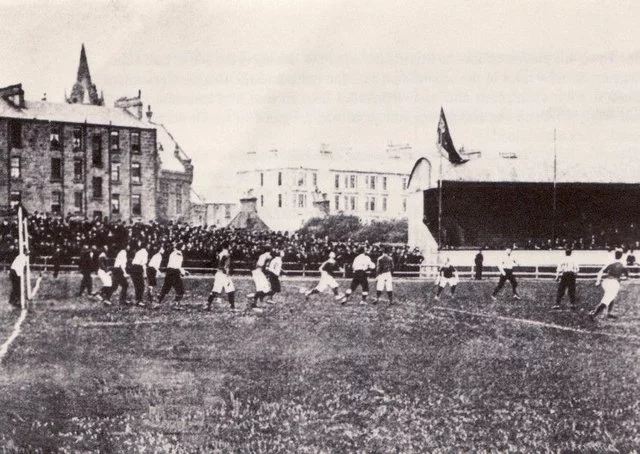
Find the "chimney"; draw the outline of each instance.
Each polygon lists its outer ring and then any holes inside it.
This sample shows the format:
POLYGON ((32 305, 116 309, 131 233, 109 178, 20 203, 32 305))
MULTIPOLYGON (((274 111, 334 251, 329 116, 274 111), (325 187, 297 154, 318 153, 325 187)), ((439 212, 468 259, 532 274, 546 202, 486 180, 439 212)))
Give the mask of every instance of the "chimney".
POLYGON ((151 120, 153 113, 150 105, 148 105, 148 109, 146 113, 146 114, 148 121, 152 121, 151 120))
POLYGON ((142 115, 143 105, 141 99, 141 90, 138 91, 138 96, 129 98, 125 97, 122 97, 115 101, 114 107, 123 109, 140 120, 142 119, 142 115))

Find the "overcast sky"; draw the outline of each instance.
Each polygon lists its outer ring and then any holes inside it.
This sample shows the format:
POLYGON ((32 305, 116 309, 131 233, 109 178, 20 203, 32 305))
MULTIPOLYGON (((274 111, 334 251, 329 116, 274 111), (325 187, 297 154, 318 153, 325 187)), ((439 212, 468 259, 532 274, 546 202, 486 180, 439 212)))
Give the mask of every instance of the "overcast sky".
POLYGON ((54 1, 24 2, 0 0, 0 86, 21 82, 29 99, 38 100, 45 91, 50 101, 62 102, 75 80, 81 44, 85 44, 92 78, 110 106, 119 96, 133 96, 141 88, 145 104, 151 104, 155 119, 166 124, 196 164, 195 187, 204 192, 217 184, 212 177, 229 171, 238 155, 246 159, 246 152, 273 149, 313 152, 324 142, 334 147, 381 154, 388 143, 410 143, 418 152, 433 153, 440 108, 444 107, 455 145, 493 153, 512 151, 546 160, 553 158, 553 129, 557 128, 558 159, 565 162, 585 156, 592 160, 637 150, 640 136, 640 3, 613 1, 560 1, 556 2, 486 1, 406 2, 268 1, 54 1))

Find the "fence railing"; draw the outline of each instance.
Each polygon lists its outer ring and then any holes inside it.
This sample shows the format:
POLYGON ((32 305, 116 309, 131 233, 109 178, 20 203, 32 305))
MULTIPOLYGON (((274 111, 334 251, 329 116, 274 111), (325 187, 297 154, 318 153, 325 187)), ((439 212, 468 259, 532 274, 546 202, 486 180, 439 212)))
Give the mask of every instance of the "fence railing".
MULTIPOLYGON (((393 273, 395 277, 410 278, 435 279, 438 272, 439 265, 433 264, 405 264, 393 273)), ((287 276, 308 277, 316 277, 320 274, 319 269, 320 263, 283 262, 283 274, 287 276)), ((515 269, 516 276, 520 278, 545 279, 553 279, 556 275, 556 267, 548 265, 540 265, 536 266, 522 266, 515 269)), ((585 264, 580 266, 578 279, 595 279, 603 264, 585 264)), ((185 262, 185 269, 194 274, 212 274, 217 270, 209 266, 192 266, 196 265, 203 265, 206 261, 193 261, 185 262)), ((32 271, 52 271, 53 267, 50 261, 51 257, 40 257, 35 262, 30 264, 32 271)), ((249 265, 253 262, 235 261, 232 273, 238 275, 250 275, 253 268, 249 265)), ((475 279, 475 266, 458 266, 456 269, 460 278, 467 279, 475 279)), ((484 266, 482 272, 482 278, 497 278, 500 274, 498 266, 484 266)), ((640 278, 640 266, 627 267, 631 278, 640 278)), ((60 272, 70 272, 77 271, 77 265, 71 264, 60 265, 60 272)), ((352 276, 348 268, 340 271, 336 277, 348 278, 352 276)), ((0 269, 8 271, 10 263, 0 263, 0 269)))

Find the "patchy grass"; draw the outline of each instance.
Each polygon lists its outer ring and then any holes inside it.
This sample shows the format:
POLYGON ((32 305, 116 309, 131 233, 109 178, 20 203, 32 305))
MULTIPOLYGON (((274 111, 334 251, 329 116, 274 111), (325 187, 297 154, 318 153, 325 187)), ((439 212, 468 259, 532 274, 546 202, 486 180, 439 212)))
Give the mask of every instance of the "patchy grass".
MULTIPOLYGON (((212 279, 187 279, 186 310, 105 307, 92 300, 68 297, 79 284, 78 276, 63 276, 55 280, 47 276, 21 333, 0 368, 0 445, 10 452, 336 452, 533 451, 628 452, 640 449, 640 310, 636 305, 640 288, 631 284, 624 285, 616 310, 621 319, 592 324, 585 313, 601 296, 592 283, 579 283, 580 311, 550 311, 555 288, 553 282, 521 281, 522 301, 512 301, 507 288, 496 303, 488 297, 495 282, 462 282, 456 300, 433 301, 430 282, 396 282, 397 305, 336 305, 329 295, 319 295, 306 304, 297 289, 311 281, 287 280, 279 303, 260 314, 230 313, 225 302, 212 312, 200 312, 212 279), (505 320, 497 316, 531 320, 573 328, 575 332, 505 320), (487 316, 448 312, 449 307, 487 316)), ((5 337, 18 315, 3 304, 0 313, 0 334, 5 337)), ((247 279, 235 277, 241 308, 252 285, 247 279)), ((8 280, 3 279, 0 298, 6 298, 8 280)))

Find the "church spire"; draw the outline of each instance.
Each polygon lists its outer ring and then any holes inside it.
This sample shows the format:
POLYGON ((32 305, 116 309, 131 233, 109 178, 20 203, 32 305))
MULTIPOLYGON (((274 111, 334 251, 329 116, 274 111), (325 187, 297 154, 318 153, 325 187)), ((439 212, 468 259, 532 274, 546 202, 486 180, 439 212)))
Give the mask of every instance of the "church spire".
POLYGON ((75 103, 95 105, 104 105, 104 99, 102 95, 99 96, 96 86, 92 83, 84 44, 82 44, 79 65, 77 73, 77 79, 73 86, 70 97, 66 98, 67 103, 75 103))
POLYGON ((80 58, 79 66, 77 74, 77 81, 80 82, 86 78, 89 84, 91 83, 91 78, 87 60, 84 44, 82 44, 80 58))

